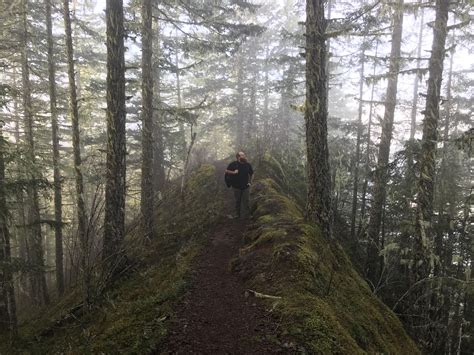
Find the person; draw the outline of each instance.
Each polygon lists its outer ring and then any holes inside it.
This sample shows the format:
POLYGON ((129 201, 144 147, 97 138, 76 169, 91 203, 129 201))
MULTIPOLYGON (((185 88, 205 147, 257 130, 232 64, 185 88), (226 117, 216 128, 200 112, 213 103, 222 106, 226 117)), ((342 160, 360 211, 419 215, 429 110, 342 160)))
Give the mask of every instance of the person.
POLYGON ((236 214, 235 218, 246 218, 250 217, 249 194, 249 188, 252 182, 253 173, 253 169, 251 165, 247 160, 244 152, 238 152, 236 155, 236 161, 230 163, 225 171, 226 179, 233 189, 235 200, 235 206, 236 214))

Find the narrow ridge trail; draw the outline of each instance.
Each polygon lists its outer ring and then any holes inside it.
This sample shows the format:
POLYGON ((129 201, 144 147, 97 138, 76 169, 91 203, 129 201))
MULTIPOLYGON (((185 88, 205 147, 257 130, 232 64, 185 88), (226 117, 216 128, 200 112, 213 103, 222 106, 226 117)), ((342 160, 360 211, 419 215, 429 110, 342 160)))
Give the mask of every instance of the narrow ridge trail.
POLYGON ((244 285, 242 280, 230 270, 230 260, 236 256, 241 245, 242 235, 247 228, 247 223, 240 221, 230 220, 217 226, 210 238, 209 244, 197 260, 191 287, 184 298, 178 309, 176 320, 172 325, 168 339, 161 352, 163 354, 264 354, 287 353, 289 349, 285 349, 270 339, 275 339, 278 335, 278 325, 271 316, 258 301, 252 297, 246 298, 244 285))

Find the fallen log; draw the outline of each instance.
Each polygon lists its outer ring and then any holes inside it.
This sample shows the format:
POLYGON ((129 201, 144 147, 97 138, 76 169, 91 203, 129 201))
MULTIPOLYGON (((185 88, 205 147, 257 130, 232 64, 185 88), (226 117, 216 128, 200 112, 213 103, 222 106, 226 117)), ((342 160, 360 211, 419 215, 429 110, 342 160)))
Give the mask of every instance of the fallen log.
POLYGON ((278 296, 269 295, 265 294, 249 289, 248 288, 245 292, 245 297, 247 298, 251 295, 256 298, 271 299, 282 299, 282 297, 278 296))

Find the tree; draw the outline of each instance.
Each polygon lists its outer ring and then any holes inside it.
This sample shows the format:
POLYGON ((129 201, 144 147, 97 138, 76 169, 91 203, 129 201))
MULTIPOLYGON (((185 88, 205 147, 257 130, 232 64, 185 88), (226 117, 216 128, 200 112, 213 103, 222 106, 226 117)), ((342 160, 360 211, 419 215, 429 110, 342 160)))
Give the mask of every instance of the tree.
POLYGON ((390 148, 393 131, 394 115, 397 97, 398 74, 400 69, 401 46, 403 23, 403 0, 397 0, 393 21, 392 38, 387 88, 385 98, 385 107, 382 128, 381 139, 379 145, 378 158, 374 180, 374 191, 373 201, 370 212, 370 219, 368 227, 367 267, 366 274, 368 279, 374 284, 377 282, 379 267, 379 253, 380 249, 379 240, 380 227, 382 222, 382 213, 386 194, 387 172, 387 166, 389 162, 390 148))
POLYGON ((152 58, 153 54, 152 23, 152 0, 144 0, 142 4, 142 160, 141 193, 141 212, 147 236, 154 239, 154 200, 153 177, 153 92, 154 86, 153 81, 152 58))
MULTIPOLYGON (((5 167, 4 149, 5 145, 2 128, 3 123, 0 123, 0 335, 6 330, 10 333, 13 338, 17 333, 17 323, 16 306, 11 257, 10 236, 8 226, 8 208, 6 200, 6 190, 5 167)), ((0 87, 0 100, 4 95, 0 87)), ((0 108, 4 103, 0 101, 0 108)))
POLYGON ((81 245, 81 265, 86 302, 90 302, 90 273, 88 265, 89 249, 89 242, 87 226, 87 216, 84 198, 84 188, 80 140, 79 115, 75 76, 74 53, 72 37, 72 31, 69 4, 69 0, 64 0, 64 21, 66 37, 66 51, 68 70, 69 92, 69 104, 72 126, 73 159, 74 163, 75 181, 79 240, 81 245))
MULTIPOLYGON (((418 72, 415 76, 413 84, 413 103, 410 116, 411 116, 410 135, 410 141, 414 140, 416 129, 416 121, 418 105, 418 100, 419 92, 418 94, 419 81, 419 77, 418 72)), ((422 51, 422 47, 423 31, 425 23, 424 22, 424 10, 425 9, 421 8, 420 24, 418 36, 418 40, 416 52, 417 59, 416 62, 417 64, 416 68, 420 70, 421 55, 422 51)))
POLYGON ((415 270, 414 283, 428 276, 432 270, 430 265, 432 236, 433 194, 434 190, 435 170, 436 159, 435 158, 438 135, 439 107, 441 86, 445 53, 445 45, 447 34, 447 27, 449 4, 449 0, 436 0, 436 16, 433 28, 433 40, 431 54, 429 62, 429 74, 425 108, 423 112, 424 116, 423 127, 423 132, 420 157, 420 173, 418 182, 416 226, 415 254, 414 258, 416 267, 415 270))
POLYGON ((105 215, 104 220, 103 259, 106 265, 106 271, 110 277, 117 272, 116 263, 122 262, 122 243, 125 231, 125 187, 126 169, 125 160, 126 154, 125 131, 125 120, 126 116, 125 103, 125 94, 124 27, 123 0, 106 0, 107 47, 107 152, 106 175, 105 215))
POLYGON ((327 58, 325 29, 327 24, 324 15, 324 1, 318 0, 307 0, 306 5, 306 103, 305 112, 308 182, 308 192, 306 212, 307 218, 318 223, 325 237, 331 237, 331 188, 327 136, 327 119, 328 115, 326 62, 327 58))
POLYGON ((355 154, 354 171, 353 188, 352 199, 351 222, 351 228, 350 232, 351 236, 351 240, 355 238, 357 208, 359 179, 360 150, 361 140, 363 128, 362 122, 363 104, 364 75, 365 61, 365 50, 366 42, 365 44, 365 37, 362 44, 362 48, 360 62, 360 71, 359 94, 358 119, 357 124, 356 150, 355 154))
POLYGON ((161 91, 161 71, 159 59, 161 54, 160 37, 160 24, 158 18, 155 22, 155 28, 154 30, 155 36, 151 38, 154 40, 154 51, 152 51, 153 61, 153 82, 154 86, 153 91, 154 95, 153 106, 154 107, 153 114, 153 167, 152 171, 153 177, 153 188, 155 200, 164 187, 166 179, 164 165, 164 153, 163 130, 163 116, 161 110, 161 99, 160 95, 161 91))
POLYGON ((62 223, 62 191, 61 182, 59 145, 58 122, 57 102, 55 73, 56 71, 54 57, 53 32, 51 13, 51 0, 45 0, 47 36, 48 56, 48 78, 50 102, 51 122, 52 146, 53 179, 54 191, 54 210, 55 222, 54 226, 55 236, 55 253, 56 275, 56 285, 58 293, 61 296, 64 292, 63 240, 62 223))
POLYGON ((28 204, 27 222, 31 232, 32 258, 36 266, 36 270, 32 272, 33 274, 31 278, 32 293, 35 298, 39 296, 39 302, 47 305, 50 301, 46 279, 41 223, 40 207, 37 183, 38 177, 36 162, 36 158, 34 132, 34 122, 31 92, 31 87, 29 71, 28 40, 29 36, 28 31, 28 22, 27 18, 28 4, 27 0, 22 0, 22 50, 21 54, 22 70, 23 102, 24 120, 26 147, 26 158, 28 162, 32 167, 29 173, 29 178, 27 190, 28 204))

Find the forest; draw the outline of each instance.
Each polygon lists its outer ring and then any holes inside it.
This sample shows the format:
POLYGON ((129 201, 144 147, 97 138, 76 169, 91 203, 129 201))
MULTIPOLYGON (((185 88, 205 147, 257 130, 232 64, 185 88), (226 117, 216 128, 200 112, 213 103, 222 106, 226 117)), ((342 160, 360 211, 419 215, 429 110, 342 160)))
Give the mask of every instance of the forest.
POLYGON ((474 2, 465 0, 0 0, 0 354, 118 354, 270 354, 274 353, 331 354, 474 354, 474 280, 470 278, 474 260, 473 119, 474 97, 474 2), (253 168, 245 187, 227 189, 223 176, 237 156, 239 170, 247 163, 239 152, 244 152, 253 168), (250 198, 251 218, 238 219, 232 214, 236 190, 250 198))

